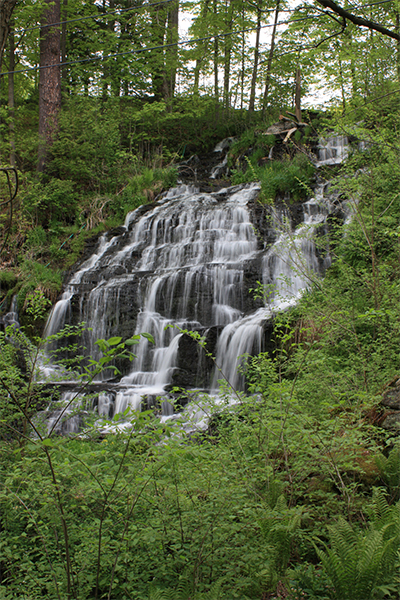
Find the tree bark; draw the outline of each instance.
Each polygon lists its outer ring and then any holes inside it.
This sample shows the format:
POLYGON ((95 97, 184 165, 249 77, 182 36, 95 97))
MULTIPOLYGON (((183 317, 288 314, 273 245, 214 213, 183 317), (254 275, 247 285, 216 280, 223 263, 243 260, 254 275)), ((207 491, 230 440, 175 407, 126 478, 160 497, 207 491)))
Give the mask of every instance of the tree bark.
MULTIPOLYGON (((219 40, 217 36, 215 36, 214 41, 213 61, 214 73, 214 94, 217 105, 219 101, 219 78, 218 74, 219 52, 219 40)), ((217 1, 213 0, 213 13, 217 19, 217 1)))
POLYGON ((10 23, 13 11, 16 5, 18 0, 0 0, 0 70, 1 72, 2 60, 7 41, 10 29, 10 23))
POLYGON ((296 119, 297 119, 300 124, 302 120, 301 117, 301 72, 299 66, 296 70, 295 93, 295 111, 296 119))
POLYGON ((261 6, 261 0, 258 1, 257 8, 257 21, 256 38, 256 42, 254 52, 254 57, 252 75, 251 85, 250 92, 249 109, 249 113, 254 112, 255 102, 255 95, 256 87, 259 56, 260 35, 262 11, 261 6))
POLYGON ((46 7, 42 19, 40 34, 40 62, 39 85, 39 138, 38 171, 42 173, 45 169, 48 152, 56 136, 58 128, 58 116, 61 105, 60 47, 60 25, 50 26, 60 22, 60 0, 46 0, 46 7))
POLYGON ((344 83, 343 70, 342 65, 342 61, 340 57, 340 53, 338 51, 339 68, 340 82, 341 94, 342 98, 343 116, 346 112, 346 101, 344 83))
MULTIPOLYGON (((244 89, 245 67, 245 55, 246 43, 245 37, 244 26, 243 24, 242 31, 242 40, 241 57, 241 61, 240 84, 241 100, 240 107, 242 111, 244 102, 244 89)), ((245 11, 243 6, 242 11, 242 21, 244 25, 245 19, 245 11)))
POLYGON ((368 28, 368 29, 376 31, 386 36, 396 40, 400 41, 400 34, 394 31, 389 30, 378 23, 354 15, 341 7, 331 0, 316 0, 320 5, 331 10, 338 15, 345 19, 346 19, 359 26, 368 28))
MULTIPOLYGON (((151 73, 153 94, 156 101, 162 100, 164 93, 165 70, 164 57, 164 52, 162 47, 155 52, 151 53, 153 54, 151 59, 152 63, 151 73)), ((165 34, 167 19, 167 10, 164 5, 157 5, 152 9, 151 18, 151 42, 152 46, 159 47, 164 45, 165 34)))
MULTIPOLYGON (((208 40, 197 43, 198 48, 197 49, 200 55, 196 58, 196 62, 194 72, 194 82, 193 91, 194 95, 199 96, 199 85, 200 73, 203 62, 205 57, 207 53, 208 45, 208 40)), ((205 0, 201 12, 201 19, 206 19, 209 8, 209 0, 205 0)))
MULTIPOLYGON (((62 20, 61 43, 61 62, 65 63, 67 58, 66 53, 67 26, 66 22, 68 13, 67 11, 68 7, 68 0, 63 0, 62 11, 62 20)), ((68 74, 67 67, 63 65, 61 76, 62 86, 62 90, 65 94, 67 92, 68 82, 68 74)))
MULTIPOLYGON (((400 37, 398 41, 397 39, 396 52, 396 57, 397 75, 397 79, 399 83, 400 81, 400 37)), ((395 18, 396 20, 396 30, 399 35, 400 35, 400 15, 397 9, 395 18)))
POLYGON ((175 0, 169 8, 166 35, 166 40, 167 44, 176 44, 166 48, 165 57, 165 64, 163 88, 164 88, 164 98, 166 101, 171 100, 174 96, 176 81, 178 50, 177 43, 179 38, 178 35, 179 9, 179 0, 175 0))
POLYGON ((268 57, 267 68, 263 101, 262 117, 264 118, 267 105, 270 83, 272 66, 272 62, 274 53, 276 32, 277 25, 279 13, 280 4, 280 0, 277 0, 275 9, 274 22, 271 38, 270 49, 268 57))
MULTIPOLYGON (((224 42, 224 77, 223 100, 224 108, 229 110, 230 104, 230 97, 229 93, 230 87, 231 53, 232 53, 232 36, 226 34, 224 42)), ((227 0, 228 4, 227 11, 227 20, 225 29, 228 34, 232 33, 233 19, 233 0, 227 0)))
POLYGON ((14 83, 15 56, 15 51, 14 32, 12 28, 10 28, 9 35, 9 70, 10 72, 8 76, 8 97, 9 119, 10 152, 10 163, 14 168, 16 164, 15 127, 14 119, 15 117, 14 83))
MULTIPOLYGON (((108 97, 108 92, 109 84, 110 83, 111 91, 113 87, 112 82, 112 70, 110 67, 110 59, 103 58, 103 73, 102 77, 103 81, 102 86, 102 100, 106 101, 108 97)), ((111 19, 106 25, 106 30, 110 32, 110 34, 106 33, 105 38, 108 41, 113 35, 115 27, 115 20, 111 19)), ((103 0, 103 12, 106 13, 109 8, 111 12, 115 7, 115 0, 109 0, 109 5, 107 8, 106 0, 103 0)), ((106 42, 103 56, 106 56, 109 52, 109 44, 106 42)))

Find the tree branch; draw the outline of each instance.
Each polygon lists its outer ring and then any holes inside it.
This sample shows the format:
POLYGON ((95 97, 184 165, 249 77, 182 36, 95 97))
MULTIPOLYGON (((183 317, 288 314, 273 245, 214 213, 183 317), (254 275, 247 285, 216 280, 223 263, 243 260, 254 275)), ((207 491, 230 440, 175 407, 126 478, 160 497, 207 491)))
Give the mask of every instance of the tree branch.
POLYGON ((339 6, 332 0, 317 0, 318 4, 333 11, 335 13, 343 18, 348 20, 355 24, 360 26, 369 28, 395 40, 400 41, 400 34, 399 34, 384 27, 378 23, 356 16, 345 10, 339 6))

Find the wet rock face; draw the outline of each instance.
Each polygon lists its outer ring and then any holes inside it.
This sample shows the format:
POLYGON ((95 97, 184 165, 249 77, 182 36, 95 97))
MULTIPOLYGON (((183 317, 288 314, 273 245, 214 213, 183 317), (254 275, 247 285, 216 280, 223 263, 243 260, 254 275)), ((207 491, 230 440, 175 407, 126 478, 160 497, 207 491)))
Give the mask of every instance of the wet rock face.
MULTIPOLYGON (((194 387, 207 388, 216 384, 217 378, 213 361, 193 338, 181 331, 196 331, 206 338, 208 351, 213 355, 232 385, 242 388, 244 381, 237 373, 238 357, 271 349, 271 318, 274 312, 287 305, 286 297, 292 298, 307 284, 294 270, 290 257, 290 245, 296 245, 296 256, 303 256, 305 269, 322 270, 323 258, 317 256, 313 240, 313 227, 323 227, 327 211, 316 202, 291 204, 279 202, 273 207, 258 203, 259 184, 245 184, 205 194, 185 185, 171 190, 156 202, 128 214, 125 224, 91 241, 82 262, 71 276, 47 326, 47 334, 56 333, 66 324, 86 323, 90 330, 84 334, 81 341, 87 356, 99 357, 96 340, 119 336, 124 339, 143 332, 152 334, 155 345, 143 341, 132 349, 138 358, 132 363, 126 360, 118 362, 124 388, 146 387, 144 394, 151 394, 148 388, 194 387), (272 308, 264 305, 262 294, 255 295, 255 290, 264 285, 277 289, 272 308), (296 240, 296 228, 311 227, 311 232, 296 240), (294 281, 282 287, 281 279, 294 281)), ((124 392, 124 403, 129 394, 124 392)))
POLYGON ((384 418, 381 425, 383 428, 400 434, 400 380, 397 380, 393 387, 386 391, 383 396, 381 403, 385 410, 384 418))
POLYGON ((185 333, 179 341, 179 345, 176 366, 172 376, 171 385, 181 388, 199 387, 203 388, 207 387, 210 379, 214 364, 211 358, 207 357, 204 348, 194 339, 185 333))
MULTIPOLYGON (((235 317, 253 312, 262 306, 262 300, 254 298, 253 292, 262 273, 262 252, 276 240, 276 232, 266 217, 266 212, 257 201, 258 186, 237 186, 214 194, 178 193, 170 202, 167 198, 152 206, 138 209, 128 221, 127 227, 118 228, 95 240, 91 240, 83 262, 67 284, 70 294, 58 323, 52 323, 56 331, 65 323, 76 325, 85 321, 93 331, 84 336, 83 342, 88 354, 96 355, 95 338, 118 336, 128 338, 137 332, 149 330, 159 338, 158 343, 166 343, 160 338, 167 337, 160 328, 174 321, 190 329, 207 329, 224 325, 235 317), (256 227, 252 222, 253 215, 257 219, 256 227), (236 193, 237 203, 231 200, 236 193)), ((188 337, 179 342, 176 371, 186 375, 175 376, 182 386, 192 384, 206 386, 213 366, 206 365, 199 370, 197 363, 202 361, 201 354, 188 337)), ((125 366, 123 374, 128 374, 125 366)))

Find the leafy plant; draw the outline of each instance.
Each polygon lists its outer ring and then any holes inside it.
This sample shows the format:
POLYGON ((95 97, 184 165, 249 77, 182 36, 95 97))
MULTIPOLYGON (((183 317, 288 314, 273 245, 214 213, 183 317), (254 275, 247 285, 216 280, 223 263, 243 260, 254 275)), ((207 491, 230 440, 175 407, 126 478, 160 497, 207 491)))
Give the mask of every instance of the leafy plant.
POLYGON ((335 591, 334 598, 346 600, 368 600, 395 591, 391 584, 393 572, 399 567, 398 560, 398 551, 400 539, 400 503, 389 508, 382 493, 378 489, 375 493, 374 504, 375 518, 366 532, 356 530, 342 519, 336 524, 328 527, 330 535, 330 548, 323 550, 316 548, 317 553, 321 560, 322 565, 330 579, 335 591))
POLYGON ((298 153, 291 159, 288 157, 280 161, 274 161, 264 167, 257 164, 258 155, 256 154, 246 159, 248 166, 245 172, 236 171, 232 178, 233 183, 240 183, 257 180, 261 181, 261 199, 266 202, 273 203, 278 196, 284 197, 290 193, 290 201, 298 201, 307 198, 310 194, 310 187, 312 183, 315 170, 314 166, 304 154, 298 153))
POLYGON ((389 451, 387 456, 381 453, 378 454, 375 458, 376 463, 383 481, 387 487, 389 492, 391 501, 400 500, 400 450, 397 444, 389 451))

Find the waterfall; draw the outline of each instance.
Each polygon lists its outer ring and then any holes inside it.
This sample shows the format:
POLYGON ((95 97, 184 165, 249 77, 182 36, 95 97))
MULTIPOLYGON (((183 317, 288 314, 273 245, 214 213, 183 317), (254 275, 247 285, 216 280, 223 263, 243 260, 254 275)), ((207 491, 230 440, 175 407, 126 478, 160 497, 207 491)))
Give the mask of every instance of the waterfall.
POLYGON ((327 206, 323 198, 322 185, 317 188, 315 197, 303 204, 303 223, 293 232, 289 219, 283 213, 273 212, 275 230, 279 233, 274 244, 263 254, 261 274, 263 286, 268 295, 265 300, 265 306, 253 313, 237 319, 223 329, 218 341, 216 362, 221 371, 214 372, 213 387, 217 387, 217 380, 221 375, 235 388, 240 388, 243 384, 243 376, 238 369, 243 356, 259 353, 262 349, 263 324, 276 313, 290 306, 310 284, 313 278, 324 272, 329 265, 329 256, 322 262, 318 259, 315 244, 315 228, 324 223, 328 212, 327 206))
MULTIPOLYGON (((96 405, 99 414, 108 417, 129 407, 137 409, 145 402, 151 403, 178 381, 185 381, 184 386, 216 390, 221 376, 226 378, 234 389, 243 389, 243 377, 238 370, 243 356, 264 350, 266 325, 275 314, 293 304, 314 279, 322 274, 329 265, 329 255, 316 249, 315 229, 323 228, 330 209, 329 198, 324 197, 325 184, 318 185, 313 199, 295 206, 264 207, 257 202, 259 184, 245 184, 210 193, 204 193, 185 185, 174 188, 153 204, 140 207, 127 215, 124 225, 101 236, 91 257, 82 264, 66 285, 64 293, 51 312, 46 328, 46 336, 59 332, 65 324, 87 323, 88 329, 82 338, 86 356, 99 357, 96 339, 120 336, 124 339, 143 332, 152 334, 155 345, 143 338, 134 348, 136 357, 132 363, 119 365, 123 373, 116 382, 109 370, 105 372, 98 383, 108 387, 99 390, 96 405), (186 330, 199 332, 210 344, 218 369, 201 371, 201 351, 185 334, 186 330), (264 301, 253 292, 256 288, 265 291, 264 301), (194 381, 196 372, 200 374, 200 384, 194 381)), ((321 150, 320 161, 329 161, 328 148, 336 148, 336 159, 344 155, 344 141, 330 140, 321 150)), ((165 400, 161 409, 164 415, 171 413, 171 407, 165 400)))
POLYGON ((9 312, 4 315, 4 316, 0 318, 0 323, 4 325, 5 328, 11 325, 15 330, 20 328, 17 302, 18 304, 18 296, 17 294, 13 296, 9 312))
POLYGON ((123 232, 107 240, 106 236, 101 237, 95 254, 83 264, 67 285, 64 293, 53 309, 46 327, 46 334, 50 335, 60 330, 70 317, 76 322, 85 322, 92 331, 84 340, 88 354, 97 356, 96 339, 120 334, 122 328, 127 336, 142 332, 150 333, 155 338, 155 348, 144 339, 136 349, 137 357, 130 372, 123 377, 122 384, 157 387, 160 392, 169 381, 178 349, 179 329, 170 326, 176 325, 181 329, 202 329, 215 325, 223 327, 238 318, 244 311, 243 282, 246 262, 252 259, 257 252, 258 242, 249 214, 247 203, 256 199, 259 191, 258 185, 236 187, 213 194, 194 193, 185 187, 170 193, 142 217, 137 210, 127 216, 123 232), (126 312, 130 313, 128 321, 124 317, 126 312), (79 313, 73 317, 73 310, 79 313))
POLYGON ((335 165, 340 164, 347 158, 349 142, 347 136, 339 135, 333 135, 326 138, 320 138, 319 142, 317 166, 330 165, 335 165))

